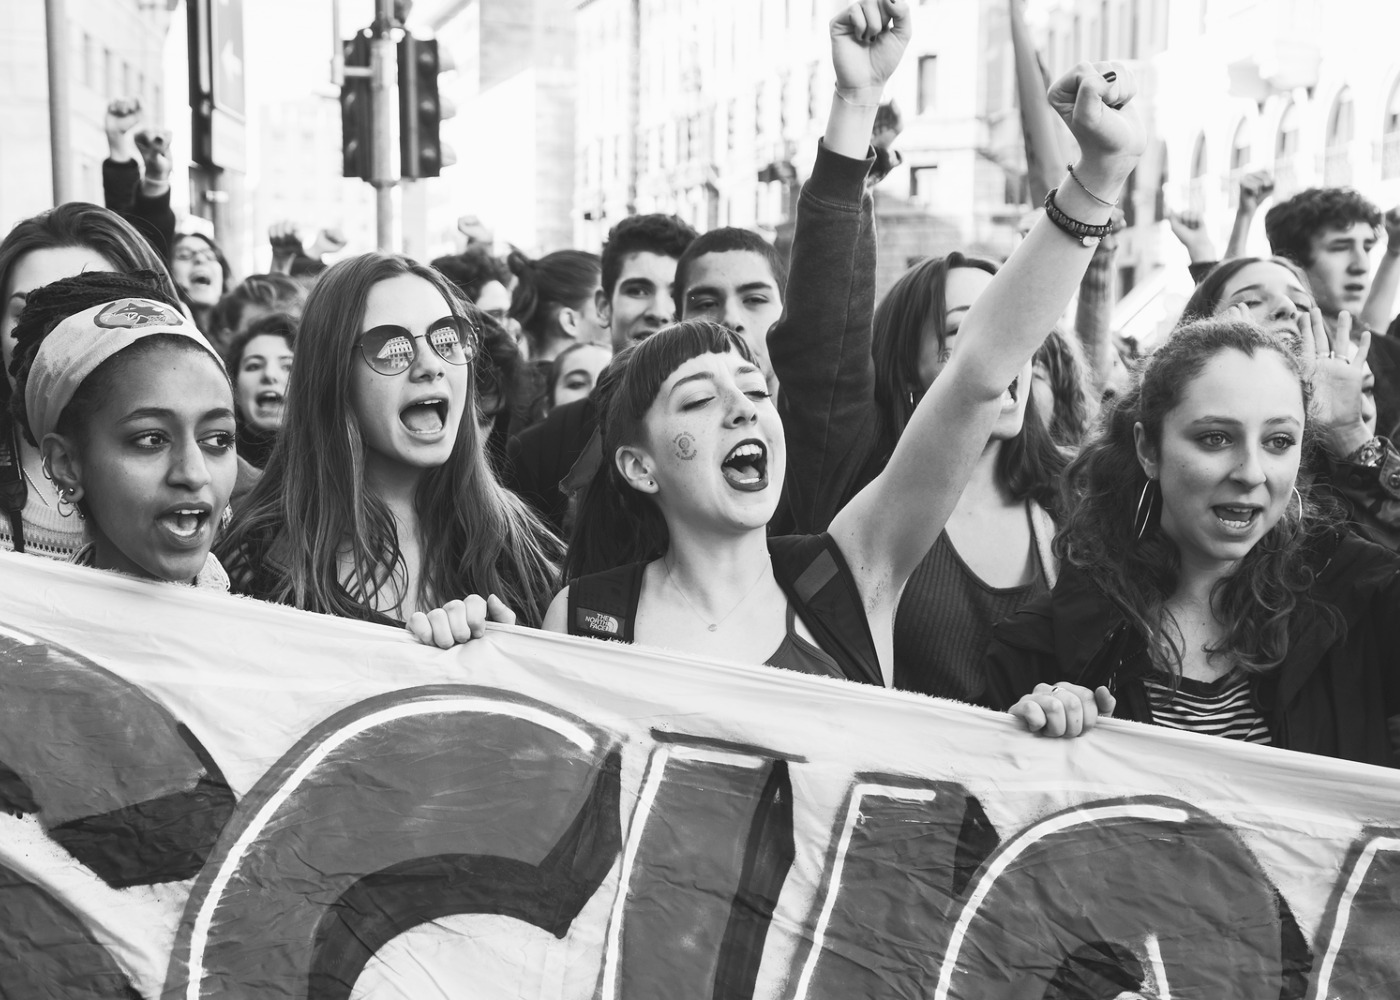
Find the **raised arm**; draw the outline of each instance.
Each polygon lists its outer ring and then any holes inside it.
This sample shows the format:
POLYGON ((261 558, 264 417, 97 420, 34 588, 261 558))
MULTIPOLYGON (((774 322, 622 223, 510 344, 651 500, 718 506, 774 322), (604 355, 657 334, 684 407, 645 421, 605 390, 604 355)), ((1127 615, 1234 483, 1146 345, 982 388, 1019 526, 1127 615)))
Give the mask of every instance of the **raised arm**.
POLYGON ((1386 332, 1393 318, 1396 293, 1400 285, 1400 205, 1389 210, 1384 216, 1384 226, 1387 236, 1387 243, 1373 280, 1370 292, 1359 319, 1361 327, 1380 333, 1386 332))
POLYGON ((871 327, 874 310, 876 253, 872 201, 865 188, 871 132, 885 82, 896 67, 909 39, 908 0, 865 0, 846 9, 831 22, 831 43, 837 82, 826 132, 812 174, 800 194, 783 316, 767 335, 769 356, 780 385, 777 403, 784 425, 789 455, 786 495, 797 530, 806 534, 825 530, 838 509, 864 484, 859 478, 876 441, 871 327))
POLYGON ((1246 255, 1248 238, 1255 216, 1263 201, 1270 196, 1274 188, 1273 178, 1268 171, 1254 171, 1245 175, 1241 180, 1238 196, 1237 209, 1225 254, 1225 260, 1246 255))
MULTIPOLYGON (((1004 393, 1059 318, 1085 272, 1095 249, 1057 226, 1048 216, 1039 221, 966 314, 951 358, 917 408, 884 471, 835 517, 830 530, 858 579, 873 629, 887 629, 904 582, 940 534, 991 434, 1004 393)), ((1065 215, 1086 225, 1105 226, 1128 176, 1145 146, 1144 131, 1129 103, 1136 89, 1132 75, 1119 63, 1078 66, 1050 89, 1050 102, 1069 125, 1081 148, 1080 160, 1055 194, 1054 202, 1065 215)))

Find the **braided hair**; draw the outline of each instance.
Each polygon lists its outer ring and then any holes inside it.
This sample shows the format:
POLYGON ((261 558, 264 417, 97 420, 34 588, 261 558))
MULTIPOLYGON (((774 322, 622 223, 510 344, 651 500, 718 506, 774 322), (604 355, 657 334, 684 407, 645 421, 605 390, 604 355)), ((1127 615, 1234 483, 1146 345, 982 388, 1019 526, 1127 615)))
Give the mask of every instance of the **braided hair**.
MULTIPOLYGON (((170 294, 160 276, 155 271, 143 270, 130 273, 88 272, 55 281, 32 291, 13 331, 16 343, 9 371, 15 379, 15 391, 10 400, 10 416, 17 421, 32 445, 39 446, 29 425, 25 404, 25 390, 36 355, 45 338, 66 318, 99 305, 127 297, 148 298, 180 309, 178 300, 170 294)), ((103 394, 101 372, 108 366, 104 362, 81 386, 65 409, 61 422, 63 426, 80 423, 83 416, 99 407, 103 394)))

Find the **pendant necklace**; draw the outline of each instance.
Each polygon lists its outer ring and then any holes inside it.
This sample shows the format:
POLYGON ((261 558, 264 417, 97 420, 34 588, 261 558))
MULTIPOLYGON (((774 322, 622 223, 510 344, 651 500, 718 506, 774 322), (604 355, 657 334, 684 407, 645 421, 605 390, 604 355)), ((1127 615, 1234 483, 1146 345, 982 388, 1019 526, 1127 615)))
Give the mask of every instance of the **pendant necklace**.
POLYGON ((708 631, 716 632, 723 623, 741 606, 747 601, 767 573, 761 572, 749 589, 733 607, 718 621, 711 623, 702 615, 673 578, 669 562, 662 560, 666 566, 667 578, 669 583, 691 611, 700 621, 706 625, 708 631))

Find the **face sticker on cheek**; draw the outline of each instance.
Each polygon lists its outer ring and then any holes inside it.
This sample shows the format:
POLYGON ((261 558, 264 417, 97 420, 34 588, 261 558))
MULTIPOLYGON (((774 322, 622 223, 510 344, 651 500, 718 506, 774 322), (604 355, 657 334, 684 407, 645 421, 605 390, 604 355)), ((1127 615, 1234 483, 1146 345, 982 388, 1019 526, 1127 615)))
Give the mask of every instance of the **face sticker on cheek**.
POLYGON ((675 437, 674 442, 676 449, 677 456, 684 461, 689 461, 694 459, 697 454, 694 447, 694 439, 690 434, 683 432, 675 437))

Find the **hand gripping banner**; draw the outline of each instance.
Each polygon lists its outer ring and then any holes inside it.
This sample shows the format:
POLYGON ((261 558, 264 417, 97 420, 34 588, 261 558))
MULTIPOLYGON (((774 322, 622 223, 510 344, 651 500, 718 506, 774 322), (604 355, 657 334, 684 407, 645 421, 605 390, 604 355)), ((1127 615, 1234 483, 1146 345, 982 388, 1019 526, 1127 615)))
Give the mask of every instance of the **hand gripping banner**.
POLYGON ((1242 997, 1263 1000, 1393 997, 1400 970, 1400 781, 1391 771, 1112 721, 1075 742, 1032 738, 1006 716, 846 683, 504 628, 451 652, 425 648, 398 631, 6 554, 0 565, 0 998, 179 1000, 304 1000, 480 998, 748 1000, 883 998, 979 1000, 1242 997))

